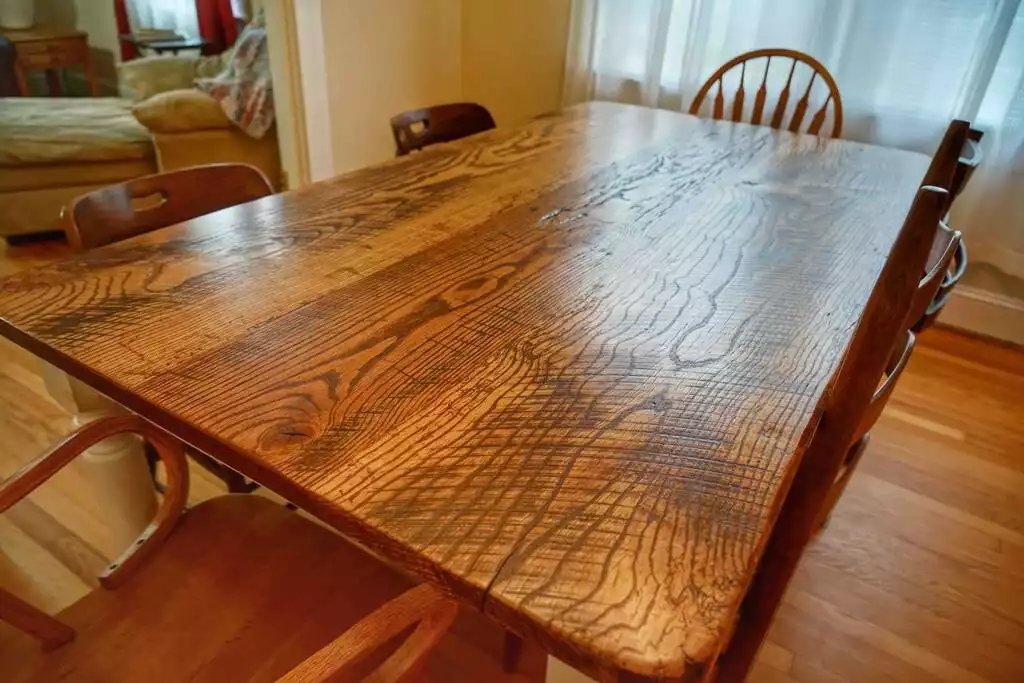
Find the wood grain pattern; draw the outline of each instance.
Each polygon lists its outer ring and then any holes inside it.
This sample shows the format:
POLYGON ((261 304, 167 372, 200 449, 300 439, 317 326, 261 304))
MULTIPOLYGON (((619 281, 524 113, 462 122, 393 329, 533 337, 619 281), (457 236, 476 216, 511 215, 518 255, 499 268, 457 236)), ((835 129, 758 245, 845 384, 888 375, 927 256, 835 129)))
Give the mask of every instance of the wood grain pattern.
MULTIPOLYGON (((1020 459, 1024 353, 938 328, 924 332, 890 403, 873 432, 862 463, 826 528, 809 547, 747 683, 846 683, 863 681, 1017 683, 1024 677, 1024 516, 1024 461, 1020 459)), ((51 614, 68 606, 91 590, 43 547, 52 533, 38 539, 33 528, 20 532, 12 515, 24 502, 0 518, 0 585, 51 614)), ((472 608, 465 609, 430 661, 432 680, 494 681, 502 645, 501 631, 472 608)), ((0 455, 26 456, 39 449, 21 443, 25 432, 52 441, 53 416, 24 400, 25 410, 12 419, 0 408, 0 442, 14 445, 0 455)), ((53 502, 88 487, 72 466, 60 473, 69 477, 66 492, 57 478, 32 495, 84 545, 97 545, 96 528, 75 529, 78 513, 53 502)), ((548 683, 587 683, 591 681, 554 661, 549 669, 548 683)), ((0 400, 9 405, 33 393, 30 384, 0 383, 0 400)), ((223 485, 199 467, 193 467, 193 503, 204 475, 223 492, 223 485)), ((0 662, 7 662, 5 645, 16 632, 0 623, 0 662)), ((0 374, 16 368, 16 359, 0 356, 0 374)), ((17 468, 0 458, 0 477, 17 468)))
POLYGON ((367 544, 487 611, 581 668, 608 666, 651 676, 682 677, 692 662, 708 662, 720 646, 800 450, 816 426, 818 408, 929 161, 921 155, 621 105, 593 104, 513 130, 499 130, 293 192, 205 217, 6 280, 0 300, 1 332, 367 544))

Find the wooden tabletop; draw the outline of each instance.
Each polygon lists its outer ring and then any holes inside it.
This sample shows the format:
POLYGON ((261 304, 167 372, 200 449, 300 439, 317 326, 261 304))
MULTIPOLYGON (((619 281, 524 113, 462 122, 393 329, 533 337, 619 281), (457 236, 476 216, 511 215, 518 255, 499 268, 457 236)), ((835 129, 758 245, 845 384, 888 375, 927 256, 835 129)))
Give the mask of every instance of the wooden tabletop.
POLYGON ((923 155, 623 105, 591 104, 515 129, 502 129, 142 236, 2 282, 0 332, 396 561, 490 612, 495 618, 585 669, 618 668, 650 676, 683 677, 691 665, 712 659, 722 644, 800 453, 818 423, 818 406, 929 162, 923 155))

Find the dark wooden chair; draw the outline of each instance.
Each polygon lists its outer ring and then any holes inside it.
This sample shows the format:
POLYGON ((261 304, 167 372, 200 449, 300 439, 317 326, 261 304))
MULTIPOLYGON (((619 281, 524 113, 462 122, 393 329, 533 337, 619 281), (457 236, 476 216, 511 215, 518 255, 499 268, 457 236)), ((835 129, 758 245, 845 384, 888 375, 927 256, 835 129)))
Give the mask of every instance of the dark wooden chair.
POLYGON ((689 114, 698 115, 706 97, 716 88, 712 106, 712 117, 717 120, 725 118, 725 82, 727 74, 739 68, 739 81, 730 105, 730 119, 736 122, 745 121, 746 75, 750 62, 763 60, 764 67, 754 97, 749 122, 756 125, 762 125, 768 100, 769 77, 773 62, 788 68, 785 84, 776 99, 768 125, 776 129, 785 127, 792 132, 800 132, 812 98, 815 82, 820 78, 826 89, 824 101, 812 116, 806 132, 819 136, 826 120, 830 103, 832 108, 831 137, 840 137, 843 123, 843 111, 838 85, 825 67, 812 57, 799 51, 777 48, 770 48, 751 51, 737 56, 722 65, 703 85, 691 103, 689 114), (798 69, 810 69, 810 75, 802 95, 795 105, 787 126, 785 121, 795 75, 798 69))
POLYGON ((179 442, 135 415, 124 415, 97 420, 83 427, 0 485, 0 512, 6 511, 92 445, 117 434, 135 433, 154 445, 168 473, 167 489, 154 522, 124 554, 112 562, 100 578, 101 587, 53 617, 0 589, 0 618, 33 638, 23 637, 6 646, 0 658, 0 679, 10 683, 64 680, 140 681, 152 680, 301 682, 351 680, 405 681, 418 680, 426 658, 456 617, 457 605, 427 585, 415 585, 379 561, 329 531, 264 498, 226 494, 185 511, 189 474, 179 442), (380 647, 415 626, 401 644, 389 653, 380 647))
MULTIPOLYGON (((826 526, 836 504, 847 486, 865 450, 869 437, 869 433, 878 420, 906 366, 915 345, 916 338, 912 329, 907 329, 887 364, 884 376, 861 418, 853 435, 852 444, 820 513, 819 527, 826 526)), ((950 269, 950 265, 962 240, 961 233, 940 224, 931 248, 928 270, 919 283, 905 321, 908 328, 925 316, 950 269)))
POLYGON ((255 167, 243 164, 212 164, 142 177, 96 190, 75 199, 64 210, 62 216, 66 237, 73 249, 80 251, 97 247, 270 195, 274 191, 266 177, 255 167))
POLYGON ((983 131, 969 127, 965 144, 961 155, 955 168, 949 189, 949 202, 950 206, 963 191, 969 182, 971 177, 976 169, 983 161, 983 152, 980 144, 984 134, 983 131))
POLYGON ((403 156, 433 144, 453 141, 472 135, 494 129, 496 125, 493 118, 486 108, 476 103, 453 103, 408 111, 393 117, 390 123, 396 146, 396 156, 403 156))
POLYGON ((822 513, 866 415, 870 413, 880 377, 891 367, 892 350, 907 338, 907 318, 918 289, 919 278, 908 275, 926 271, 931 240, 941 219, 946 190, 927 186, 920 189, 900 233, 876 282, 863 314, 830 385, 830 389, 822 406, 823 416, 801 459, 751 583, 736 616, 734 633, 717 661, 717 681, 743 681, 751 669, 758 649, 763 642, 806 545, 818 529, 822 513))
MULTIPOLYGON (((913 331, 919 333, 932 326, 947 303, 953 291, 965 273, 968 265, 968 254, 964 240, 960 238, 954 254, 933 299, 929 304, 921 317, 914 325, 913 331)), ((980 143, 983 135, 982 131, 968 127, 965 144, 949 182, 949 196, 947 210, 951 209, 953 202, 964 190, 978 165, 983 161, 983 155, 980 143)))
MULTIPOLYGON (((921 328, 921 322, 927 318, 934 302, 953 271, 952 266, 962 246, 962 235, 939 220, 933 236, 924 274, 913 293, 903 322, 904 332, 888 360, 883 377, 861 417, 852 435, 851 444, 819 514, 817 527, 821 528, 826 525, 835 506, 849 482, 866 448, 870 431, 876 423, 908 361, 915 344, 915 332, 921 328)), ((952 186, 962 163, 962 150, 970 138, 971 130, 969 123, 962 120, 955 120, 950 123, 926 172, 924 180, 925 187, 935 189, 941 199, 939 214, 948 216, 952 186)))
MULTIPOLYGON (((76 198, 61 212, 66 239, 75 251, 88 250, 267 196, 273 193, 272 185, 256 167, 243 164, 214 164, 136 178, 126 182, 101 188, 76 198)), ((189 455, 205 469, 223 481, 230 492, 237 493, 248 492, 257 487, 231 469, 201 453, 189 450, 189 455)), ((147 455, 155 484, 155 454, 148 448, 147 455)))
POLYGON ((948 269, 943 275, 934 297, 928 304, 922 316, 917 320, 912 329, 915 333, 919 333, 931 327, 947 303, 953 291, 966 271, 968 260, 966 247, 961 237, 950 260, 950 265, 948 269))

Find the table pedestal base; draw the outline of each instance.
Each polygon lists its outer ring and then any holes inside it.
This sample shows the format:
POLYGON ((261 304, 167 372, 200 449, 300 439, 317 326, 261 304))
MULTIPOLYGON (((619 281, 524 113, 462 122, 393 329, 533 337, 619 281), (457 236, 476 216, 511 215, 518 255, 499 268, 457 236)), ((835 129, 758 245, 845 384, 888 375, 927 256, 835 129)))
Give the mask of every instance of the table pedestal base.
MULTIPOLYGON (((134 435, 121 435, 103 441, 85 451, 79 458, 80 471, 93 494, 100 517, 107 529, 107 542, 99 550, 108 556, 115 557, 136 540, 153 519, 157 510, 157 499, 146 461, 142 441, 134 435)), ((123 408, 77 380, 46 363, 42 363, 41 373, 48 391, 58 403, 72 414, 75 428, 104 417, 125 412, 123 408)))

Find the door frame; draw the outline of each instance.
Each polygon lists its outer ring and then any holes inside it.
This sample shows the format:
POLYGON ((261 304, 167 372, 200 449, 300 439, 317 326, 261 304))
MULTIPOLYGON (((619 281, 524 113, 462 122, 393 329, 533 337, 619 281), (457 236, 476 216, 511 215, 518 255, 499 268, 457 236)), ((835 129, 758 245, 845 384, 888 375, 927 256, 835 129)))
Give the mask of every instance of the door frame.
POLYGON ((330 118, 322 21, 322 0, 264 0, 274 91, 279 148, 284 174, 284 184, 289 190, 336 175, 330 136, 330 118))

